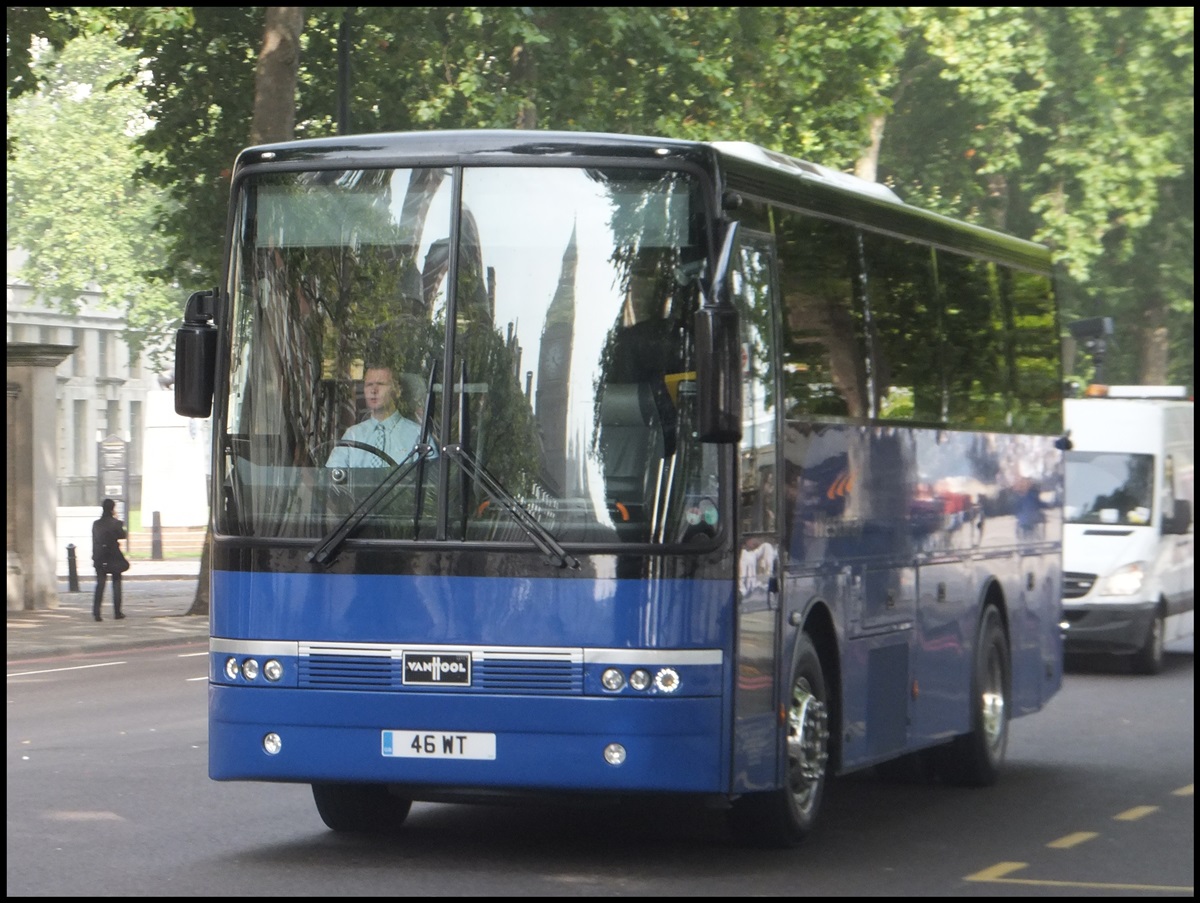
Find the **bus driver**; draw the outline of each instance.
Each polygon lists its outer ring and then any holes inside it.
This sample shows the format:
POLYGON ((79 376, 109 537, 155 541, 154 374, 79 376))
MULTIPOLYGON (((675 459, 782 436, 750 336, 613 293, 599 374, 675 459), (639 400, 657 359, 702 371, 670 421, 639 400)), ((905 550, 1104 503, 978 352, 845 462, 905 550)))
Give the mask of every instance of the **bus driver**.
POLYGON ((397 408, 401 390, 390 367, 371 365, 365 369, 363 392, 368 415, 363 421, 348 428, 341 439, 356 445, 339 445, 333 449, 325 466, 332 468, 375 467, 390 466, 403 460, 420 441, 420 427, 416 422, 403 416, 397 408), (379 449, 387 458, 377 455, 363 445, 379 449))

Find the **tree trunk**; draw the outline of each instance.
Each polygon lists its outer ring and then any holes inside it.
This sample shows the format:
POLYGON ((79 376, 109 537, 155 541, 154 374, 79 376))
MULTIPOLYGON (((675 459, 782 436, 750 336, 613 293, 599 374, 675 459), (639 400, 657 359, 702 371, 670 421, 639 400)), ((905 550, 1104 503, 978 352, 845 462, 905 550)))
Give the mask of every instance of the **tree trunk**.
POLYGON ((1165 385, 1169 383, 1168 367, 1169 355, 1169 337, 1166 325, 1167 315, 1166 307, 1161 296, 1157 293, 1152 293, 1146 300, 1141 331, 1141 359, 1139 371, 1139 382, 1143 385, 1165 385))
MULTIPOLYGON (((295 119, 295 99, 300 50, 300 38, 304 22, 304 7, 266 7, 264 36, 256 70, 254 107, 250 138, 251 145, 288 140, 294 137, 295 119)), ((211 551, 213 539, 211 517, 202 554, 196 592, 188 615, 205 615, 209 614, 211 551)), ((220 478, 215 476, 214 487, 219 485, 220 478)))
POLYGON ((519 95, 523 95, 514 125, 516 129, 531 130, 537 129, 536 86, 536 65, 532 45, 522 44, 512 50, 512 71, 514 88, 519 95))
POLYGON ((250 138, 251 144, 257 144, 289 140, 294 137, 295 113, 295 97, 300 51, 299 42, 304 20, 304 7, 266 7, 264 38, 257 65, 255 81, 255 99, 250 138))
POLYGON ((209 612, 210 581, 209 576, 211 557, 212 533, 211 520, 204 541, 196 592, 191 606, 185 614, 207 616, 209 612))
POLYGON ((880 113, 871 117, 869 127, 870 143, 855 163, 855 175, 870 182, 877 182, 877 169, 886 119, 886 114, 880 113))

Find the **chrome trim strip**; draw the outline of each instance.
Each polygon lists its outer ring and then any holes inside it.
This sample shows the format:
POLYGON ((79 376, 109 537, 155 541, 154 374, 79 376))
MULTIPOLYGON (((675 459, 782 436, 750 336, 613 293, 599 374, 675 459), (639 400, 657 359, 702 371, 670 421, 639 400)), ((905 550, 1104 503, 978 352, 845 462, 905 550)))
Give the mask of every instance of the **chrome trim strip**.
POLYGON ((597 663, 631 665, 721 665, 723 661, 723 654, 721 649, 612 649, 595 648, 583 650, 585 663, 597 663))
POLYGON ((222 639, 210 637, 210 652, 244 655, 311 656, 347 656, 401 659, 405 652, 424 652, 442 654, 450 652, 470 653, 474 662, 503 661, 507 660, 628 665, 722 665, 724 656, 720 649, 651 649, 552 647, 498 647, 440 644, 405 644, 302 642, 222 639))
POLYGON ((225 654, 268 656, 297 656, 299 643, 283 641, 239 640, 210 637, 210 653, 225 654))

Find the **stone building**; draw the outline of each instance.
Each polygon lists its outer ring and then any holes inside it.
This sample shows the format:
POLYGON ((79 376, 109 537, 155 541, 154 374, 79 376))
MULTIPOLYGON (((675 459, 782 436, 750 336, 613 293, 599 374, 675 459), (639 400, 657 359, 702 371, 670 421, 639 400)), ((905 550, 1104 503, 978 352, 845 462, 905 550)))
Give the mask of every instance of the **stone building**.
MULTIPOLYGON (((140 508, 148 394, 162 391, 157 378, 142 361, 131 361, 125 338, 125 320, 119 312, 101 307, 102 293, 93 288, 80 293, 76 314, 34 304, 32 288, 13 277, 21 253, 9 250, 6 300, 7 456, 6 530, 8 550, 8 608, 49 608, 57 606, 56 576, 66 556, 62 525, 64 512, 77 511, 94 519, 108 487, 101 485, 101 441, 115 438, 123 442, 129 477, 121 488, 124 499, 120 517, 140 508)), ((91 551, 85 545, 78 554, 83 561, 91 551)))
POLYGON ((54 345, 74 348, 55 369, 57 480, 59 506, 97 506, 104 495, 98 481, 100 441, 113 435, 128 443, 129 477, 129 508, 140 508, 147 393, 158 388, 157 375, 148 370, 145 360, 131 361, 125 338, 125 320, 119 311, 100 307, 101 292, 93 288, 79 294, 79 313, 71 314, 33 304, 31 287, 14 279, 14 264, 19 263, 19 252, 8 251, 6 344, 54 345))

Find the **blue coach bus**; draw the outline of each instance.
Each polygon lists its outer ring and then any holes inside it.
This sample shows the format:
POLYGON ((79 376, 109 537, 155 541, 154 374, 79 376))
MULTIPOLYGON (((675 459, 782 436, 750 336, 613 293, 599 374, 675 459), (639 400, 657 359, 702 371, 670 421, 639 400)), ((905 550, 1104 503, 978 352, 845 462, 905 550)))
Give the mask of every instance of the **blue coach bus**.
POLYGON ((727 810, 733 836, 752 843, 791 846, 814 829, 827 780, 854 770, 916 768, 958 784, 992 784, 1003 764, 1011 718, 1038 711, 1061 685, 1060 566, 1062 472, 1060 331, 1045 248, 911 207, 883 187, 754 146, 587 133, 460 131, 327 138, 248 148, 235 161, 222 286, 191 296, 177 340, 177 413, 213 419, 209 772, 214 780, 310 783, 321 819, 334 831, 394 831, 415 802, 529 794, 684 795, 727 810), (392 439, 375 442, 361 429, 387 419, 392 439))

